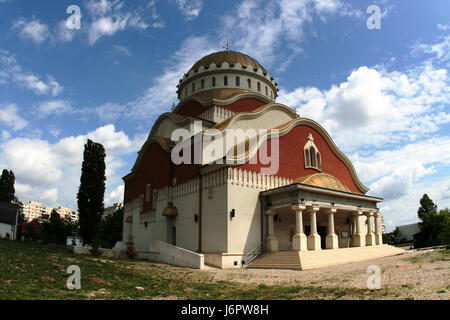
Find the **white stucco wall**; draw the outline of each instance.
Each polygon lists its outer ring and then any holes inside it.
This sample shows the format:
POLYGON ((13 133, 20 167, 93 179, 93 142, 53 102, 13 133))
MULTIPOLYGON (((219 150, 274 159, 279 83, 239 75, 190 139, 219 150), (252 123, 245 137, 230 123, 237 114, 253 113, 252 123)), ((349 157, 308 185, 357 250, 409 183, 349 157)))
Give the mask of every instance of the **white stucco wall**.
POLYGON ((5 238, 8 232, 11 238, 12 239, 14 235, 14 231, 11 229, 11 225, 2 223, 0 223, 0 238, 5 238))

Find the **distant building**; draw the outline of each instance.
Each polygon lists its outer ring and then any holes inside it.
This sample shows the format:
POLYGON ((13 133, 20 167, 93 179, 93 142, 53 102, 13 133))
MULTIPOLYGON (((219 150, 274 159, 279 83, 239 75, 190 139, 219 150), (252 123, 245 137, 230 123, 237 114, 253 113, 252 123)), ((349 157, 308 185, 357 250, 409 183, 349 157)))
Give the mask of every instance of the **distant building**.
POLYGON ((59 206, 58 208, 43 206, 42 203, 35 201, 30 201, 27 203, 22 204, 22 208, 25 220, 29 222, 36 219, 40 219, 44 215, 50 216, 54 209, 60 215, 61 219, 63 219, 68 216, 74 221, 78 221, 78 212, 74 212, 69 208, 59 206))
POLYGON ((18 219, 18 214, 20 209, 19 206, 16 206, 9 203, 0 202, 0 238, 8 238, 12 240, 16 239, 18 219))
POLYGON ((413 223, 415 224, 410 224, 406 225, 398 226, 398 229, 400 234, 399 236, 401 240, 412 241, 413 239, 413 235, 422 231, 421 230, 419 223, 413 223))
MULTIPOLYGON (((26 221, 30 221, 41 218, 43 214, 47 214, 48 211, 47 208, 42 205, 42 203, 35 201, 29 201, 29 202, 23 205, 23 213, 26 221)), ((51 209, 50 212, 51 214, 51 209)))

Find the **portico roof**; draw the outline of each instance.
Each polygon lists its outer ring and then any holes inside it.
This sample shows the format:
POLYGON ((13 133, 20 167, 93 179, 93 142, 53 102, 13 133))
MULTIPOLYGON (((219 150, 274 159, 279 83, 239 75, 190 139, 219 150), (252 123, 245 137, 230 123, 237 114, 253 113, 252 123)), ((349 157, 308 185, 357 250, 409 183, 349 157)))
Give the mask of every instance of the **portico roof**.
POLYGON ((262 196, 267 196, 284 193, 288 193, 294 191, 301 191, 312 192, 325 195, 345 198, 366 201, 374 203, 379 203, 384 200, 381 198, 375 197, 343 191, 329 189, 327 188, 299 183, 298 182, 290 185, 280 187, 260 192, 262 196))

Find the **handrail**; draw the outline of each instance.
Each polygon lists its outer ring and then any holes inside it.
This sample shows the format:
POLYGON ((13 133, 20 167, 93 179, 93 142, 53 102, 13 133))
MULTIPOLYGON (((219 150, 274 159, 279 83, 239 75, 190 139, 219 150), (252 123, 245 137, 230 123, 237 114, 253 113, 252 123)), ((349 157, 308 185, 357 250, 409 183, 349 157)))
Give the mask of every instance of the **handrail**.
POLYGON ((245 261, 245 264, 243 264, 243 268, 245 268, 249 265, 257 258, 266 251, 266 240, 261 243, 255 248, 251 250, 243 255, 242 260, 245 261))

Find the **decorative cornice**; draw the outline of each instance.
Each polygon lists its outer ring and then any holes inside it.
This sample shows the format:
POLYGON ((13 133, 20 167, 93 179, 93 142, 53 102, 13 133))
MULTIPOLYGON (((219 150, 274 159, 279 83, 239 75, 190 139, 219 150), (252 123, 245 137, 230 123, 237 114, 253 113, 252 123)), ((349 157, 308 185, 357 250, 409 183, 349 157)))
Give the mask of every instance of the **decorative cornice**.
POLYGON ((272 102, 262 106, 251 112, 244 112, 238 113, 234 115, 226 120, 216 124, 213 128, 223 131, 229 127, 235 122, 242 119, 248 120, 249 119, 255 119, 261 116, 267 112, 275 109, 282 111, 291 116, 293 120, 295 119, 299 119, 299 115, 295 111, 288 107, 282 104, 272 102))
MULTIPOLYGON (((183 100, 173 109, 173 113, 178 113, 181 108, 186 104, 193 101, 198 103, 205 107, 214 106, 214 105, 219 106, 226 106, 231 104, 241 99, 248 98, 255 98, 265 103, 269 103, 272 101, 263 95, 255 92, 244 92, 242 93, 237 93, 230 98, 221 100, 222 99, 217 99, 203 100, 195 96, 191 96, 183 100)), ((219 88, 214 90, 220 90, 219 88)))

